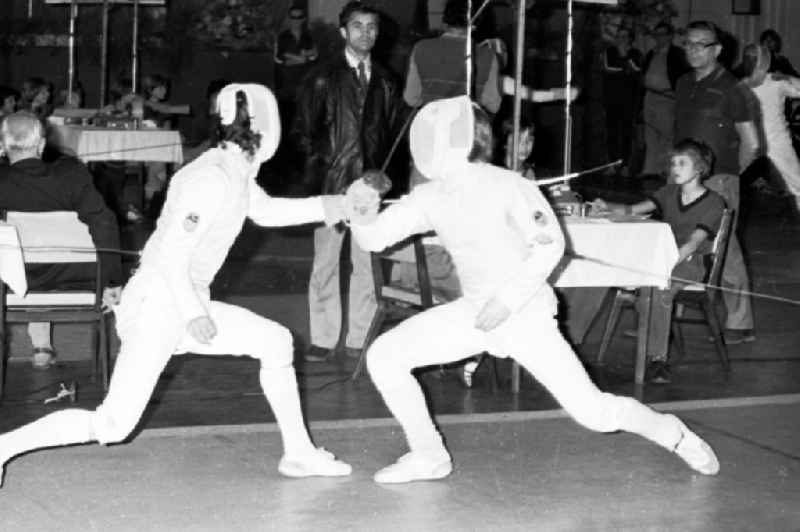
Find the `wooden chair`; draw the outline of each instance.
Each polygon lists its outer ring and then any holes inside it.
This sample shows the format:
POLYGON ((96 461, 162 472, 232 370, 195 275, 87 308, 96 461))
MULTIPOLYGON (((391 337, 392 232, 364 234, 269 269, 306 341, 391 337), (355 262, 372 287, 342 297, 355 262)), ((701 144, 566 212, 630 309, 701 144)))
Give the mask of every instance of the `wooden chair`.
POLYGON ((8 293, 4 284, 0 283, 1 318, 0 329, 0 400, 3 396, 6 365, 6 325, 14 323, 46 322, 59 323, 90 323, 92 327, 92 350, 94 354, 93 379, 100 373, 103 387, 107 391, 109 372, 109 353, 107 321, 102 309, 101 261, 86 225, 80 222, 75 212, 58 211, 54 212, 7 212, 6 221, 17 228, 23 250, 24 263, 92 263, 96 264, 93 290, 58 290, 29 292, 23 296, 8 293))
POLYGON ((352 377, 354 381, 363 369, 368 348, 380 332, 387 317, 392 314, 408 317, 441 303, 432 293, 423 242, 423 235, 415 235, 381 252, 371 253, 372 269, 377 308, 369 327, 361 353, 352 377), (392 263, 408 263, 416 265, 418 291, 391 283, 390 270, 392 263))
MULTIPOLYGON (((724 370, 729 371, 729 361, 726 347, 722 334, 722 328, 716 312, 723 267, 731 232, 733 211, 725 209, 723 214, 718 232, 713 242, 711 251, 706 255, 706 260, 709 265, 706 277, 702 282, 689 285, 680 290, 673 299, 673 313, 671 325, 673 340, 681 356, 685 355, 685 348, 680 323, 706 324, 711 331, 717 353, 724 370), (685 317, 686 306, 701 311, 702 317, 698 318, 685 317)), ((636 289, 626 288, 615 288, 612 306, 605 326, 596 360, 597 364, 602 364, 603 358, 609 346, 614 333, 618 325, 622 310, 627 308, 635 309, 636 289)))

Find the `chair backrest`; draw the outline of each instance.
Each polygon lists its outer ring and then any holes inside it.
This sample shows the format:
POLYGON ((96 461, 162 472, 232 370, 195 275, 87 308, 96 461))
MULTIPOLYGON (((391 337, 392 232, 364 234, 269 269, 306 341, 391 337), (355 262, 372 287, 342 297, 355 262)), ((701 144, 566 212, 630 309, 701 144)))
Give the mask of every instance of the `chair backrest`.
POLYGON ((713 286, 720 286, 722 272, 732 230, 733 210, 725 209, 723 213, 718 231, 712 245, 710 256, 711 258, 711 263, 706 281, 709 284, 713 286))
MULTIPOLYGON (((434 304, 423 241, 424 235, 413 235, 413 236, 381 252, 372 254, 372 264, 373 276, 376 298, 380 299, 392 299, 385 289, 390 283, 387 277, 387 273, 383 264, 387 261, 391 263, 415 263, 419 293, 420 308, 431 308, 434 304)), ((406 298, 398 298, 399 302, 408 302, 406 298)))
POLYGON ((78 219, 77 213, 69 211, 31 212, 8 211, 6 215, 7 222, 17 228, 23 252, 24 263, 73 263, 96 262, 97 258, 95 247, 87 226, 78 219))

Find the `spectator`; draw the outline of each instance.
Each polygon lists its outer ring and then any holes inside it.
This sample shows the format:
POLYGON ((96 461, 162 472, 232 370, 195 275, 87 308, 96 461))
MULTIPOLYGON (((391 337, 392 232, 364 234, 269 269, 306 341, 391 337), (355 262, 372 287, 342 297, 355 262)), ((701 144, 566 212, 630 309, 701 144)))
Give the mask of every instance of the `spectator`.
POLYGON ((6 116, 15 112, 18 104, 20 101, 20 92, 10 87, 0 86, 0 120, 6 116))
POLYGON ((666 165, 666 156, 673 145, 673 134, 675 114, 675 86, 679 77, 688 71, 684 50, 673 44, 674 29, 668 23, 662 22, 654 27, 653 34, 656 44, 645 57, 643 66, 645 90, 643 108, 644 134, 646 153, 642 174, 649 175, 662 173, 666 165))
POLYGON ((603 89, 605 108, 608 156, 610 161, 623 160, 619 171, 622 176, 628 176, 633 137, 634 123, 640 103, 641 72, 642 58, 641 52, 632 46, 633 34, 628 28, 619 27, 614 45, 607 47, 603 55, 603 89))
MULTIPOLYGON (((312 193, 340 194, 366 170, 382 168, 401 125, 402 104, 397 85, 387 70, 370 56, 379 31, 379 14, 365 2, 351 1, 344 6, 340 14, 340 33, 345 42, 345 49, 331 60, 314 68, 304 82, 293 130, 294 143, 303 155, 306 176, 313 187, 312 193)), ((334 356, 342 325, 342 310, 339 283, 340 254, 346 232, 336 228, 318 227, 314 235, 314 258, 309 286, 309 299, 311 343, 306 354, 306 361, 324 361, 334 356)), ((349 283, 349 296, 345 355, 359 357, 376 306, 369 254, 351 242, 352 272, 349 283)))
POLYGON ((78 109, 84 107, 85 97, 85 92, 80 81, 76 81, 73 86, 72 91, 65 89, 60 90, 56 99, 55 104, 55 108, 78 109))
POLYGON ((43 120, 52 113, 53 109, 52 101, 53 93, 53 89, 52 84, 41 78, 30 78, 23 83, 21 109, 27 110, 35 114, 39 119, 43 120))
MULTIPOLYGON (((0 168, 0 209, 30 212, 53 211, 75 211, 81 221, 87 225, 96 248, 119 249, 120 245, 118 227, 113 215, 93 185, 91 175, 83 163, 73 158, 62 158, 52 163, 44 163, 40 158, 45 145, 43 127, 37 116, 28 111, 20 111, 5 117, 0 128, 0 145, 9 158, 10 166, 0 168)), ((67 285, 83 285, 95 278, 94 264, 79 264, 63 263, 25 265, 29 289, 38 290, 63 288, 67 285)), ((55 353, 51 341, 50 323, 30 323, 28 328, 33 346, 33 366, 45 370, 55 362, 55 353)), ((118 255, 109 254, 103 257, 102 283, 105 288, 103 298, 106 304, 113 304, 118 300, 122 281, 121 263, 118 255)))
POLYGON ((748 89, 719 63, 718 58, 722 48, 715 24, 705 21, 696 21, 688 24, 685 46, 688 62, 692 70, 679 79, 676 88, 676 115, 675 138, 693 138, 705 142, 717 157, 713 175, 706 182, 707 188, 719 193, 734 212, 733 230, 724 265, 722 278, 723 298, 727 312, 725 340, 728 344, 755 341, 751 298, 743 292, 749 291, 749 278, 735 230, 740 204, 740 174, 754 160, 759 148, 758 132, 752 106, 748 104, 748 89))
POLYGON ((287 28, 280 32, 277 37, 274 48, 274 60, 276 67, 276 78, 277 94, 283 115, 282 119, 286 124, 291 123, 298 91, 305 76, 318 57, 318 51, 308 28, 307 21, 307 14, 305 8, 296 5, 289 8, 287 19, 287 28))
POLYGON ((800 78, 776 72, 768 72, 770 61, 770 51, 763 45, 749 44, 744 51, 742 66, 744 81, 751 89, 759 101, 766 144, 766 154, 769 160, 782 177, 786 186, 794 197, 796 207, 800 212, 800 162, 794 149, 784 113, 787 98, 800 98, 800 78))
POLYGON ((500 55, 489 43, 476 46, 474 50, 474 87, 467 88, 466 60, 467 56, 467 29, 469 20, 468 5, 465 0, 447 0, 442 19, 446 29, 440 37, 422 40, 415 45, 410 57, 406 82, 403 98, 409 106, 416 108, 434 100, 467 94, 474 94, 474 99, 487 111, 492 114, 496 113, 500 107, 502 96, 500 81, 500 55))
MULTIPOLYGON (((706 275, 705 255, 710 252, 710 245, 720 225, 725 204, 723 198, 703 185, 703 181, 710 177, 714 163, 714 155, 705 143, 685 138, 676 145, 670 156, 669 175, 669 184, 656 191, 651 198, 632 205, 612 204, 597 198, 593 205, 601 210, 610 210, 618 214, 642 214, 657 212, 662 220, 670 225, 679 248, 678 264, 672 269, 672 275, 690 281, 702 281, 706 275)), ((668 289, 659 289, 654 293, 648 341, 648 355, 650 360, 649 379, 658 385, 671 382, 671 374, 668 362, 668 347, 674 296, 688 283, 672 282, 668 289)))
POLYGON ((768 72, 773 73, 777 73, 796 77, 800 77, 800 73, 795 70, 788 59, 780 53, 782 49, 782 39, 778 33, 772 29, 767 29, 762 32, 760 36, 759 42, 768 49, 770 56, 770 60, 768 72))

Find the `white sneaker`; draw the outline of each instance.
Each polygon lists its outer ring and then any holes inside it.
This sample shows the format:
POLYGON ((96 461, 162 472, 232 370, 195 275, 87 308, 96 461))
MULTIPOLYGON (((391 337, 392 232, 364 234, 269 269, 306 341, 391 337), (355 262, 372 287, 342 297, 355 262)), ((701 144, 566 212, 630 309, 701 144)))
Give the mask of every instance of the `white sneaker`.
POLYGON ((675 416, 673 416, 680 426, 681 434, 681 438, 672 450, 687 463, 694 470, 705 475, 715 475, 719 472, 720 466, 717 458, 713 450, 709 445, 693 432, 679 419, 675 416))
POLYGON ((333 454, 320 447, 308 453, 297 455, 284 455, 281 459, 278 466, 278 471, 285 476, 289 477, 298 478, 313 476, 345 476, 350 475, 352 471, 352 467, 348 464, 335 458, 333 454))
POLYGON ((374 481, 378 483, 404 483, 421 480, 432 480, 444 478, 452 472, 452 461, 446 450, 442 449, 442 451, 437 453, 410 452, 399 458, 397 462, 378 471, 374 476, 374 481))

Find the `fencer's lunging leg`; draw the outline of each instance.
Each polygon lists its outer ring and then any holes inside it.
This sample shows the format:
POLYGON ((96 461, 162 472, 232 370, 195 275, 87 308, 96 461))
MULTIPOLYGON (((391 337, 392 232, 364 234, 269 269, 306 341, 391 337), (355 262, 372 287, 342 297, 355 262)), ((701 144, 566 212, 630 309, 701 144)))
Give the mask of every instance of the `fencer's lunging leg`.
POLYGON ((578 423, 592 430, 606 432, 622 430, 640 435, 677 454, 694 469, 705 474, 716 474, 719 468, 717 459, 710 447, 686 427, 676 416, 657 412, 630 397, 618 396, 600 391, 591 381, 576 356, 559 331, 555 320, 548 320, 535 330, 536 342, 519 338, 514 343, 516 358, 555 398, 578 423))
POLYGON ((293 341, 291 333, 284 327, 242 308, 212 300, 209 304, 209 313, 216 324, 218 333, 211 343, 206 345, 196 343, 189 338, 180 350, 203 354, 227 354, 251 356, 260 360, 259 380, 279 427, 283 441, 284 455, 279 465, 279 470, 282 474, 295 477, 320 475, 325 476, 335 476, 351 474, 351 466, 335 459, 331 453, 314 447, 304 423, 301 405, 293 363, 293 341))

